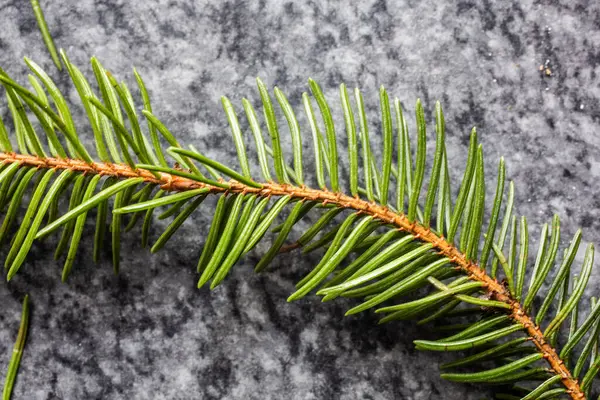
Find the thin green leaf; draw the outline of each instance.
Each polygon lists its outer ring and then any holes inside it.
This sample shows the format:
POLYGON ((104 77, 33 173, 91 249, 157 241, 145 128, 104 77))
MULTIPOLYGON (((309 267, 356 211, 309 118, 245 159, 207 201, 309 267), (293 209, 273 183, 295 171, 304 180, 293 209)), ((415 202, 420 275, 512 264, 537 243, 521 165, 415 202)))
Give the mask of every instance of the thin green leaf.
POLYGON ((136 153, 141 161, 147 163, 151 163, 155 161, 155 156, 154 158, 150 156, 152 151, 150 147, 144 139, 139 123, 138 115, 135 110, 136 107, 130 92, 125 82, 120 85, 111 77, 111 81, 115 90, 119 97, 129 120, 129 124, 133 134, 133 141, 137 150, 136 153))
POLYGON ((477 153, 477 162, 475 180, 475 190, 473 202, 473 211, 471 217, 468 241, 467 240, 466 254, 469 260, 477 260, 480 237, 483 219, 483 214, 485 206, 485 181, 483 157, 482 147, 480 145, 477 153))
POLYGON ((31 0, 31 4, 33 9, 34 14, 44 42, 51 57, 55 65, 60 72, 63 69, 55 47, 53 40, 46 22, 38 0, 31 0))
POLYGON ((455 299, 448 302, 442 306, 436 311, 424 318, 416 322, 419 325, 423 325, 425 324, 446 316, 452 312, 457 306, 461 304, 460 300, 455 299))
POLYGON ((14 176, 21 166, 20 163, 14 162, 16 163, 12 163, 5 168, 1 170, 0 175, 0 182, 3 186, 6 182, 7 185, 11 183, 14 176))
POLYGON ((543 303, 536 315, 536 324, 540 325, 560 288, 563 284, 569 273, 580 245, 582 234, 581 230, 578 230, 571 241, 569 247, 564 254, 563 261, 557 273, 547 294, 544 299, 543 303))
POLYGON ((600 332, 600 319, 597 314, 592 317, 598 305, 592 302, 594 309, 584 323, 566 345, 561 352, 560 356, 563 360, 563 353, 565 353, 564 357, 568 357, 569 353, 574 346, 578 344, 581 339, 579 336, 582 331, 584 335, 590 328, 593 324, 593 327, 587 341, 577 360, 577 362, 573 370, 573 376, 578 377, 583 369, 588 359, 592 366, 595 360, 594 354, 594 350, 597 346, 600 332), (591 325, 587 322, 593 320, 591 325), (565 348, 568 350, 565 352, 565 348))
MULTIPOLYGON (((167 165, 158 136, 156 132, 156 129, 153 123, 147 120, 148 124, 148 129, 150 134, 152 145, 157 156, 158 160, 161 165, 166 167, 167 165)), ((152 108, 148 92, 144 82, 141 76, 135 68, 133 70, 140 93, 141 94, 145 110, 152 114, 152 108)))
POLYGON ((358 196, 358 152, 356 134, 356 128, 354 116, 346 86, 342 83, 340 86, 340 97, 344 114, 344 120, 346 129, 348 144, 348 150, 347 154, 349 162, 350 184, 350 191, 352 196, 358 196))
MULTIPOLYGON (((299 215, 298 214, 298 219, 295 223, 299 221, 305 216, 314 208, 318 206, 318 208, 338 208, 334 206, 324 206, 320 204, 315 201, 305 201, 303 205, 302 209, 299 215)), ((283 223, 280 224, 272 229, 272 232, 276 233, 280 231, 283 226, 283 223)))
POLYGON ((251 177, 249 164, 246 155, 246 151, 243 138, 238 119, 232 104, 226 96, 221 97, 222 104, 228 120, 236 148, 238 157, 242 171, 242 174, 247 178, 251 177))
POLYGON ((593 325, 597 324, 600 319, 600 301, 592 310, 581 326, 577 330, 569 339, 567 343, 563 347, 560 353, 560 359, 566 359, 574 348, 593 325))
MULTIPOLYGON (((393 242, 383 250, 378 250, 377 254, 370 258, 363 260, 366 261, 363 265, 358 265, 355 267, 360 267, 353 273, 349 277, 346 282, 320 291, 316 294, 329 294, 329 292, 338 292, 338 290, 329 290, 337 287, 337 288, 344 290, 348 289, 344 286, 344 284, 362 276, 372 271, 378 267, 386 263, 397 256, 402 252, 405 252, 406 248, 412 244, 414 237, 410 235, 407 235, 393 242)), ((382 246, 387 243, 379 244, 382 246)))
POLYGON ((270 174, 264 140, 262 134, 258 120, 254 109, 251 104, 248 100, 244 98, 242 102, 250 127, 253 133, 256 145, 257 151, 258 160, 262 171, 263 176, 267 182, 271 182, 272 178, 270 174))
POLYGON ((278 253, 280 249, 290 232, 296 219, 300 212, 302 208, 302 201, 298 201, 294 206, 284 225, 270 248, 257 264, 255 268, 255 272, 262 272, 278 253))
POLYGON ((145 169, 149 171, 155 171, 173 175, 178 176, 189 179, 193 181, 204 183, 213 186, 223 188, 230 188, 230 185, 223 183, 207 179, 199 175, 186 172, 177 169, 146 164, 137 164, 135 169, 145 169))
POLYGON ((554 263, 560 239, 560 224, 558 216, 556 214, 553 219, 553 225, 550 244, 548 250, 547 250, 542 262, 538 264, 537 262, 534 268, 528 293, 523 302, 523 307, 528 310, 538 291, 546 279, 547 275, 554 263))
POLYGON ((405 123, 401 105, 399 99, 395 98, 394 104, 397 128, 397 161, 398 167, 397 190, 396 209, 397 207, 398 212, 404 213, 405 194, 407 175, 407 168, 410 169, 410 160, 405 160, 406 157, 403 157, 407 143, 405 143, 408 138, 407 132, 405 132, 405 123))
POLYGON ((25 295, 22 306, 21 320, 17 337, 11 356, 3 390, 3 400, 10 400, 22 356, 26 341, 28 332, 30 307, 29 306, 29 296, 25 295))
POLYGON ((482 307, 493 308, 511 309, 511 305, 502 301, 488 300, 476 297, 464 295, 458 294, 460 295, 456 295, 456 298, 461 300, 466 303, 477 305, 482 307))
MULTIPOLYGON (((264 214, 255 230, 253 231, 251 236, 246 245, 243 252, 244 254, 251 250, 262 238, 277 216, 283 209, 291 200, 291 196, 283 196, 273 205, 269 211, 264 214)), ((284 224, 279 232, 281 232, 286 225, 284 224)))
MULTIPOLYGON (((338 292, 342 292, 367 282, 373 279, 394 271, 412 260, 420 256, 432 248, 431 244, 427 243, 422 245, 415 249, 369 272, 347 281, 339 285, 329 288, 321 290, 318 294, 326 294, 338 292)), ((411 278, 410 284, 427 278, 428 277, 423 275, 423 271, 419 271, 421 272, 411 278)), ((435 267, 439 267, 437 263, 435 267)), ((399 284, 403 284, 403 282, 399 282, 399 284)))
MULTIPOLYGON (((70 274, 83 231, 87 215, 87 211, 78 216, 76 222, 71 239, 69 250, 63 268, 61 279, 64 283, 70 274)), ((100 175, 95 175, 90 181, 83 195, 82 202, 89 200, 93 194, 101 177, 100 175)))
POLYGON ((486 382, 495 378, 504 376, 512 372, 514 372, 542 358, 542 354, 536 353, 497 368, 481 372, 471 373, 451 373, 441 374, 441 378, 456 382, 486 382))
POLYGON ((22 169, 26 171, 22 177, 19 177, 18 181, 13 185, 15 188, 13 193, 9 195, 10 201, 8 209, 6 213, 1 227, 0 228, 0 245, 4 241, 11 227, 20 206, 26 188, 37 171, 34 167, 29 169, 22 169))
POLYGON ((463 178, 454 209, 452 213, 451 224, 448 233, 448 241, 453 242, 456 233, 458 229, 458 226, 462 216, 471 185, 471 181, 474 175, 477 153, 477 136, 475 128, 471 131, 469 151, 467 162, 463 178))
MULTIPOLYGON (((431 275, 435 274, 441 267, 445 266, 449 261, 445 258, 435 260, 435 261, 415 272, 408 279, 399 280, 396 284, 379 294, 374 296, 361 304, 347 311, 345 315, 351 315, 365 310, 381 303, 387 300, 405 293, 417 287, 420 283, 425 281, 431 275)), ((423 299, 417 300, 407 307, 406 303, 377 309, 375 313, 388 312, 393 312, 406 309, 413 306, 417 307, 431 300, 438 300, 444 297, 434 296, 433 298, 429 297, 425 297, 426 300, 423 299)), ((451 290, 469 290, 463 287, 459 289, 454 288, 451 290)), ((372 271, 377 272, 378 270, 372 271)))
POLYGON ((327 139, 327 148, 328 152, 329 168, 331 188, 335 192, 339 192, 338 171, 338 160, 336 136, 332 115, 323 93, 319 85, 313 80, 309 78, 309 85, 312 93, 316 100, 322 115, 325 126, 325 130, 327 139))
POLYGON ((190 198, 205 194, 209 192, 210 188, 200 188, 187 191, 175 193, 175 194, 143 202, 133 204, 123 207, 114 209, 112 213, 119 214, 131 213, 167 205, 186 200, 190 198))
MULTIPOLYGON (((514 200, 514 183, 511 181, 509 184, 509 192, 502 224, 499 237, 497 242, 500 249, 503 250, 504 246, 506 235, 508 231, 510 221, 512 216, 512 212, 514 200)), ((498 265, 498 260, 494 258, 492 265, 490 274, 492 278, 496 278, 496 274, 498 265)))
POLYGON ((8 136, 8 133, 1 116, 0 117, 0 150, 3 152, 9 152, 9 153, 13 151, 13 149, 12 145, 8 136))
POLYGON ((385 206, 388 202, 389 186, 392 164, 393 142, 393 133, 392 120, 390 110, 389 98, 383 86, 380 86, 380 101, 382 125, 383 139, 382 175, 381 184, 380 203, 385 206))
POLYGON ((202 203, 206 197, 206 195, 200 195, 193 200, 189 205, 184 208, 155 242, 151 249, 151 253, 155 253, 161 249, 172 236, 179 228, 198 207, 202 203))
POLYGON ((459 250, 467 255, 467 247, 469 240, 472 228, 472 222, 474 221, 476 193, 477 189, 477 167, 476 165, 474 176, 471 182, 471 187, 470 187, 465 206, 465 211, 462 220, 462 230, 460 234, 459 247, 458 245, 459 250))
POLYGON ((360 132, 363 166, 364 180, 368 201, 374 201, 375 199, 373 191, 373 180, 371 162, 371 155, 369 133, 365 107, 362 94, 358 88, 356 88, 354 93, 355 95, 355 99, 359 113, 360 132))
POLYGON ((338 215, 344 210, 340 208, 332 208, 322 215, 315 223, 311 224, 311 227, 296 241, 300 246, 304 246, 307 244, 320 232, 338 215))
MULTIPOLYGON (((410 310, 426 305, 434 305, 441 300, 446 299, 456 294, 482 287, 481 282, 469 282, 464 284, 453 287, 446 290, 435 293, 413 301, 386 307, 376 310, 376 312, 392 312, 410 310)), ((395 296, 396 290, 389 290, 371 298, 366 302, 359 306, 355 307, 347 312, 346 315, 354 314, 363 311, 392 297, 395 296)), ((441 259, 443 260, 438 260, 434 263, 440 266, 446 264, 447 260, 441 259)))
POLYGON ((257 206, 253 208, 253 202, 249 202, 246 209, 252 209, 252 212, 248 218, 247 221, 236 234, 236 240, 224 261, 220 265, 211 284, 211 289, 217 286, 226 276, 234 264, 240 257, 252 233, 259 221, 261 215, 269 200, 268 198, 264 198, 257 206))
POLYGON ((280 183, 284 183, 288 182, 286 171, 284 165, 283 155, 281 149, 279 133, 275 113, 268 90, 262 81, 258 78, 256 79, 257 85, 263 105, 263 109, 268 131, 270 136, 273 150, 273 157, 275 170, 277 179, 280 183))
POLYGON ((329 275, 350 252, 353 247, 363 234, 368 228, 373 219, 370 215, 361 219, 346 238, 346 233, 353 222, 358 215, 354 213, 347 218, 327 252, 323 257, 320 263, 304 278, 298 283, 296 292, 289 297, 287 301, 292 301, 303 297, 311 291, 329 275))
MULTIPOLYGON (((22 243, 19 248, 17 253, 12 261, 7 276, 7 280, 9 280, 14 276, 21 266, 32 245, 35 238, 40 237, 36 235, 40 226, 53 198, 61 189, 73 172, 69 170, 64 170, 56 179, 41 202, 33 220, 22 243)), ((30 208, 33 203, 36 195, 35 193, 30 203, 30 208)), ((51 175, 46 175, 42 179, 46 178, 49 179, 51 175)), ((40 191, 39 196, 43 195, 40 191)), ((16 239, 13 243, 17 243, 16 239)))
POLYGON ((238 216, 244 200, 244 195, 236 195, 234 199, 231 209, 227 216, 227 220, 224 224, 222 231, 219 235, 219 239, 209 261, 203 271, 198 283, 198 289, 211 279, 213 275, 216 271, 221 261, 225 255, 233 238, 236 225, 238 221, 238 216))
MULTIPOLYGON (((69 210, 71 210, 81 203, 84 192, 84 185, 86 177, 85 175, 78 175, 74 180, 75 180, 69 201, 69 210)), ((62 233, 54 254, 54 258, 57 259, 61 256, 66 249, 72 235, 76 220, 70 220, 63 228, 62 233)), ((58 207, 58 196, 56 196, 51 205, 58 207)), ((55 217, 48 220, 50 222, 56 219, 55 217)))
POLYGON ((312 139, 315 157, 315 169, 318 186, 322 189, 326 189, 327 187, 325 183, 323 161, 324 156, 321 150, 320 140, 321 134, 318 128, 316 120, 309 95, 307 93, 303 93, 302 98, 305 111, 306 112, 312 135, 312 139))
POLYGON ((226 208, 227 197, 222 194, 217 202, 214 215, 209 230, 200 258, 197 265, 197 272, 200 273, 204 271, 209 262, 219 238, 219 234, 223 223, 223 218, 225 217, 227 206, 226 208))
POLYGON ((441 179, 440 179, 443 160, 443 156, 445 147, 445 122, 441 105, 438 100, 436 103, 436 147, 429 185, 426 198, 426 205, 425 205, 423 222, 426 227, 430 227, 430 217, 431 217, 437 191, 439 185, 439 190, 444 191, 443 180, 443 174, 441 179))
POLYGON ((491 348, 467 357, 459 359, 459 360, 443 364, 439 367, 442 369, 446 369, 465 366, 470 365, 477 362, 487 360, 496 356, 499 354, 503 354, 504 351, 516 348, 520 345, 528 341, 528 338, 523 337, 508 341, 502 344, 497 345, 491 348))
POLYGON ((43 149, 40 138, 35 132, 28 118, 23 105, 13 90, 7 87, 7 95, 10 99, 14 108, 13 112, 13 116, 20 124, 26 135, 25 139, 30 150, 38 156, 43 158, 47 157, 43 149))
POLYGON ((480 346, 506 336, 523 329, 523 327, 519 324, 515 324, 510 326, 467 339, 452 341, 436 341, 418 340, 414 341, 417 350, 444 351, 453 351, 464 350, 480 346))
MULTIPOLYGON (((75 125, 66 101, 61 92, 45 71, 37 64, 26 57, 23 59, 28 66, 38 77, 43 83, 55 104, 60 117, 75 139, 77 139, 77 135, 75 125)), ((77 148, 73 142, 75 151, 77 148)))
MULTIPOLYGON (((326 287, 336 286, 354 274, 358 269, 376 256, 385 245, 398 236, 398 231, 394 230, 390 230, 384 234, 357 258, 345 268, 333 277, 325 286, 326 287)), ((328 300, 327 296, 323 298, 323 301, 328 300)))
POLYGON ((567 389, 563 388, 558 388, 547 391, 539 396, 536 400, 541 400, 554 399, 565 393, 567 393, 567 389))
MULTIPOLYGON (((10 111, 12 117, 14 129, 15 134, 17 142, 17 147, 19 152, 26 155, 29 154, 29 150, 27 144, 25 136, 25 128, 22 121, 19 113, 15 104, 13 100, 14 96, 8 94, 13 90, 5 85, 6 95, 8 107, 10 111)), ((2 76, 0 73, 0 79, 2 76)))
POLYGON ((32 195, 25 214, 22 221, 20 222, 18 231, 11 241, 11 247, 8 254, 5 259, 5 268, 8 268, 12 264, 24 243, 23 243, 28 233, 30 227, 33 221, 47 186, 55 171, 53 170, 46 170, 42 175, 41 179, 37 182, 32 195))
POLYGON ((519 241, 520 245, 519 262, 517 267, 516 276, 517 283, 516 284, 516 300, 521 301, 526 272, 526 267, 528 258, 529 236, 527 222, 525 217, 522 217, 520 224, 520 239, 519 241))
POLYGON ((93 95, 93 93, 89 83, 79 69, 70 62, 65 52, 61 48, 60 52, 62 59, 78 93, 87 115, 93 132, 98 156, 100 160, 105 162, 110 160, 99 125, 97 120, 98 118, 95 108, 90 107, 87 97, 93 95))
MULTIPOLYGON (((111 235, 112 253, 113 271, 116 276, 120 270, 120 259, 121 237, 121 227, 122 215, 117 213, 113 213, 111 223, 111 235)), ((127 199, 129 196, 128 191, 134 187, 130 186, 123 190, 116 193, 114 201, 114 208, 120 208, 127 204, 127 199)))
MULTIPOLYGON (((352 297, 369 298, 377 295, 393 287, 406 278, 438 260, 437 254, 432 253, 424 253, 399 269, 383 278, 362 287, 346 291, 342 295, 345 297, 352 297)), ((427 280, 432 277, 428 275, 425 280, 419 279, 415 284, 404 289, 407 292, 417 289, 425 285, 427 280)), ((436 274, 440 279, 445 279, 444 275, 450 272, 455 273, 454 271, 444 268, 437 271, 436 274)), ((379 322, 384 322, 387 317, 379 322)), ((391 315, 396 315, 396 312, 391 315)), ((399 312, 403 314, 404 312, 399 312)))
MULTIPOLYGON (((163 123, 154 115, 148 110, 144 109, 142 113, 147 119, 149 123, 153 125, 161 134, 165 139, 170 146, 175 147, 181 147, 179 143, 173 135, 163 123)), ((196 175, 202 176, 194 164, 186 159, 182 159, 182 163, 191 170, 196 175)))
POLYGON ((82 213, 88 211, 107 199, 130 186, 136 185, 143 182, 144 178, 132 178, 123 180, 113 185, 108 187, 95 195, 86 202, 81 204, 77 207, 60 217, 56 220, 39 231, 35 237, 36 238, 40 238, 50 233, 65 223, 81 214, 82 213))
MULTIPOLYGON (((27 103, 31 110, 35 115, 38 121, 44 130, 47 138, 51 154, 55 157, 67 158, 67 156, 53 128, 51 119, 45 114, 32 102, 26 100, 27 103)), ((29 75, 28 77, 31 84, 34 88, 38 97, 47 105, 49 106, 49 101, 41 84, 33 75, 29 75)))
MULTIPOLYGON (((70 127, 67 123, 62 121, 68 109, 65 103, 57 103, 57 99, 61 98, 60 92, 57 93, 58 89, 54 90, 47 87, 61 114, 60 116, 58 115, 40 99, 26 89, 10 79, 9 77, 0 73, 0 81, 8 85, 17 91, 22 98, 31 100, 52 119, 53 123, 64 133, 69 143, 75 150, 77 155, 89 163, 93 163, 93 160, 77 136, 74 127, 70 127)), ((43 78, 40 78, 45 85, 46 83, 43 78)))
POLYGON ((294 170, 296 183, 301 186, 304 184, 302 154, 302 144, 300 128, 294 112, 287 98, 279 88, 275 87, 274 91, 276 98, 282 109, 287 121, 292 140, 292 148, 294 156, 294 170))
MULTIPOLYGON (((103 199, 97 206, 97 213, 94 238, 93 259, 96 263, 99 261, 101 252, 103 248, 106 229, 106 219, 108 212, 108 199, 103 199)), ((115 178, 110 177, 105 180, 101 188, 101 192, 108 188, 116 182, 115 178)))
POLYGON ((424 113, 420 99, 418 99, 416 106, 417 140, 417 152, 415 162, 415 172, 412 184, 412 189, 409 200, 408 217, 409 221, 414 221, 416 216, 418 203, 423 181, 425 171, 426 155, 426 125, 424 113))
MULTIPOLYGON (((142 189, 132 196, 129 203, 138 202, 142 202, 147 201, 150 197, 154 188, 152 185, 144 185, 142 189)), ((126 232, 130 231, 134 227, 145 212, 137 212, 130 218, 129 222, 125 228, 126 232)), ((162 213, 159 217, 159 220, 162 215, 162 213)), ((177 211, 180 209, 178 207, 177 211)))
POLYGON ((111 110, 102 104, 97 98, 90 96, 87 100, 99 111, 112 122, 121 150, 126 162, 131 168, 135 168, 135 162, 129 152, 127 145, 131 147, 141 160, 145 157, 140 157, 140 153, 132 138, 120 120, 113 114, 111 110))
POLYGON ((511 268, 511 266, 506 259, 499 247, 494 243, 492 245, 495 254, 498 260, 504 271, 507 281, 510 293, 513 295, 515 294, 514 278, 514 273, 511 268))
MULTIPOLYGON (((151 208, 146 211, 142 227, 142 247, 146 248, 148 243, 149 237, 149 233, 150 227, 152 220, 152 216, 155 209, 151 208)), ((153 195, 153 200, 159 199, 165 192, 160 188, 154 196, 153 195)))
MULTIPOLYGON (((453 341, 472 337, 480 333, 487 332, 493 327, 504 322, 508 321, 509 317, 505 315, 501 315, 482 319, 473 324, 468 325, 468 327, 462 331, 456 334, 451 336, 444 339, 446 341, 453 341)), ((434 280, 434 277, 429 279, 434 280)))
POLYGON ((597 376, 600 371, 600 359, 594 362, 590 367, 585 375, 581 381, 580 385, 581 389, 585 392, 588 392, 590 387, 591 387, 592 382, 597 376))
POLYGON ((170 147, 166 150, 170 153, 180 154, 184 156, 189 157, 198 161, 205 165, 209 165, 213 168, 226 175, 242 183, 252 187, 259 188, 264 186, 256 182, 251 179, 246 177, 215 161, 206 157, 199 153, 188 150, 172 147, 170 147))
POLYGON ((580 277, 564 307, 562 307, 557 315, 550 323, 544 332, 544 336, 548 337, 552 332, 558 329, 564 320, 577 305, 587 285, 592 270, 594 257, 594 247, 591 243, 587 249, 584 259, 580 277))
POLYGON ((541 367, 535 368, 527 368, 511 373, 498 376, 489 380, 489 385, 500 385, 513 384, 522 381, 529 381, 542 380, 546 379, 549 375, 547 368, 541 367))

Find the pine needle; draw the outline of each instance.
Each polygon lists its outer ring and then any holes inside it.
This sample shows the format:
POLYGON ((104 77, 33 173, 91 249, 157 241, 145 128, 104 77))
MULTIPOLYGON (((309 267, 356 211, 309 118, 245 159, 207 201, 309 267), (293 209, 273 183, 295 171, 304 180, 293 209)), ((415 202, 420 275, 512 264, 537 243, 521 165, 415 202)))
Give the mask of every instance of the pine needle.
POLYGON ((12 354, 7 373, 3 393, 3 400, 10 400, 23 352, 28 332, 29 318, 29 296, 27 294, 23 300, 21 320, 16 342, 12 354))

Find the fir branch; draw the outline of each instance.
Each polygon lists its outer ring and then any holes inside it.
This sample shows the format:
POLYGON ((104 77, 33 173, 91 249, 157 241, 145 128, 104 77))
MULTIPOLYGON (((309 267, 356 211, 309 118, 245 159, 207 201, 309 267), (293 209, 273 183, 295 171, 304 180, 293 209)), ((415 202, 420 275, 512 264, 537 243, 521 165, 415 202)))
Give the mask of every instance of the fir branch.
MULTIPOLYGON (((290 185, 273 183, 264 183, 258 188, 232 180, 226 183, 226 187, 215 186, 184 177, 162 172, 158 180, 151 171, 141 168, 133 169, 125 165, 102 163, 89 164, 68 159, 41 158, 34 156, 0 153, 0 160, 11 164, 16 163, 26 166, 48 169, 57 169, 111 176, 118 179, 137 178, 139 182, 144 182, 160 186, 162 190, 184 193, 188 191, 201 189, 203 193, 224 193, 254 195, 265 198, 276 196, 288 196, 293 199, 315 202, 353 210, 372 217, 384 223, 393 225, 399 229, 412 235, 415 239, 428 243, 450 262, 458 267, 472 280, 480 282, 490 298, 506 304, 510 318, 522 328, 526 329, 531 342, 539 349, 541 355, 560 378, 574 400, 584 398, 578 383, 555 350, 547 341, 546 336, 541 329, 524 310, 522 305, 496 280, 492 278, 477 264, 467 259, 466 255, 446 240, 419 223, 410 221, 406 215, 393 212, 387 207, 343 194, 290 185)), ((37 238, 42 237, 60 226, 64 222, 59 219, 37 233, 37 238)), ((160 205, 160 201, 140 207, 116 210, 115 212, 127 212, 138 211, 160 205)))
POLYGON ((152 111, 142 78, 136 73, 150 138, 143 132, 133 98, 124 82, 120 84, 96 59, 91 59, 100 96, 95 95, 91 85, 61 51, 62 60, 79 93, 94 134, 98 162, 82 143, 65 99, 47 74, 29 59, 25 61, 42 83, 33 83, 35 94, 0 71, 0 81, 5 87, 14 124, 18 150, 14 150, 6 128, 0 122, 0 210, 7 210, 0 231, 0 244, 13 234, 6 262, 9 281, 21 267, 34 241, 62 228, 57 254, 70 247, 61 278, 68 279, 88 212, 97 209, 94 259, 104 236, 109 200, 114 199, 111 224, 114 269, 119 271, 119 243, 125 216, 131 215, 127 229, 143 216, 142 243, 147 244, 153 211, 159 207, 170 207, 158 218, 175 217, 150 250, 159 251, 208 195, 220 195, 211 227, 198 264, 199 286, 209 283, 213 289, 222 283, 237 260, 254 248, 270 228, 278 235, 255 269, 262 272, 278 253, 302 247, 305 252, 324 247, 322 259, 296 286, 288 301, 296 300, 315 290, 326 301, 340 296, 364 299, 346 314, 372 309, 384 315, 382 322, 428 315, 422 322, 468 313, 488 317, 450 326, 460 332, 438 341, 415 340, 418 350, 459 351, 483 346, 483 351, 446 366, 450 368, 492 359, 497 367, 477 372, 447 372, 442 377, 459 382, 482 382, 504 385, 508 396, 552 396, 562 392, 577 400, 586 398, 599 368, 596 351, 600 310, 598 303, 581 326, 577 326, 578 308, 593 266, 594 248, 589 246, 578 278, 570 288, 569 278, 581 235, 576 234, 559 267, 540 310, 535 314, 531 307, 556 263, 560 233, 558 216, 554 218, 550 238, 544 227, 534 268, 527 268, 528 228, 524 217, 518 226, 512 207, 514 189, 511 182, 501 227, 497 233, 505 185, 505 163, 500 160, 491 220, 482 238, 486 180, 481 146, 473 129, 463 179, 453 207, 445 145, 445 124, 441 106, 436 104, 436 148, 428 180, 426 168, 426 121, 420 100, 416 106, 417 140, 414 161, 406 121, 398 98, 393 101, 393 114, 386 90, 379 89, 383 138, 381 166, 377 165, 369 136, 369 127, 361 93, 355 89, 357 120, 345 87, 339 87, 351 161, 347 195, 338 171, 339 148, 330 106, 318 84, 310 79, 309 87, 318 107, 313 111, 311 96, 305 93, 302 99, 311 129, 318 189, 309 187, 302 158, 302 133, 292 106, 279 88, 274 91, 292 136, 293 168, 284 159, 276 111, 266 86, 257 80, 270 146, 265 142, 258 117, 248 100, 241 102, 255 142, 262 179, 253 179, 243 131, 231 100, 221 100, 232 132, 241 173, 210 158, 193 148, 185 149, 152 111), (326 211, 295 243, 284 245, 297 222, 314 209, 326 211), (11 229, 24 196, 32 185, 32 195, 23 220, 14 236, 11 229), (432 291, 410 302, 398 303, 398 298, 427 285, 432 291), (570 332, 561 351, 557 344, 559 329, 567 324, 570 332), (69 209, 61 214, 57 203, 61 196, 69 196, 69 209), (588 335, 573 369, 572 351, 588 335), (541 380, 542 384, 523 391, 516 383, 541 380), (274 222, 285 207, 292 209, 281 225, 274 222), (396 117, 397 139, 394 147, 392 114, 396 117), (325 128, 321 131, 315 111, 319 111, 325 128), (499 265, 507 285, 497 280, 499 265), (395 207, 388 200, 395 186, 395 207), (360 255, 344 266, 351 252, 360 255), (526 336, 505 342, 508 338, 520 333, 526 336), (426 186, 425 200, 421 200, 421 191, 426 186), (340 216, 344 220, 330 227, 340 216), (545 359, 547 369, 538 365, 545 359), (357 160, 362 153, 362 168, 357 160), (476 307, 460 308, 465 303, 476 307))

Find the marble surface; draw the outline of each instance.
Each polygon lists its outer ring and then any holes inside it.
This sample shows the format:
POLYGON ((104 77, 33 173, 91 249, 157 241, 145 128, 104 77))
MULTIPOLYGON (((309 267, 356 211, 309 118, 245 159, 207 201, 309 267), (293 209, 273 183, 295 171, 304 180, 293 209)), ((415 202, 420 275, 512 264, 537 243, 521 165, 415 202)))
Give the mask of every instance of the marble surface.
MULTIPOLYGON (((509 177, 516 182, 518 213, 529 216, 533 238, 555 212, 562 217, 563 243, 581 226, 586 240, 600 244, 600 217, 597 180, 600 173, 600 77, 600 3, 592 1, 363 1, 344 6, 334 1, 302 2, 258 1, 172 1, 83 0, 75 2, 41 2, 56 43, 89 75, 88 58, 95 54, 114 75, 133 83, 132 66, 136 66, 145 78, 157 113, 181 139, 222 160, 234 162, 234 153, 219 100, 226 93, 238 107, 244 95, 256 100, 255 77, 283 88, 297 107, 309 76, 319 81, 332 102, 337 102, 337 84, 362 87, 372 114, 377 115, 377 89, 382 83, 412 111, 417 97, 423 99, 430 122, 435 100, 441 100, 445 108, 450 162, 459 172, 465 158, 468 133, 476 125, 485 149, 487 170, 491 175, 500 156, 505 155, 509 177)), ((373 315, 342 318, 348 304, 341 302, 322 304, 314 296, 291 304, 285 302, 296 280, 318 257, 295 254, 276 259, 273 273, 253 275, 252 267, 267 244, 238 264, 229 280, 215 291, 196 290, 195 265, 211 213, 210 204, 202 207, 162 251, 154 256, 138 245, 135 232, 123 238, 122 274, 114 277, 107 252, 99 265, 92 264, 89 234, 80 250, 73 275, 67 284, 60 283, 60 263, 48 259, 56 239, 37 244, 19 276, 10 283, 0 285, 0 365, 6 365, 17 329, 22 295, 30 293, 33 304, 30 334, 14 394, 14 399, 450 399, 487 399, 492 395, 482 387, 448 383, 439 378, 438 364, 448 356, 414 351, 412 340, 425 334, 411 322, 377 326, 373 315)), ((28 73, 21 57, 29 56, 49 71, 67 89, 66 75, 56 72, 44 47, 28 1, 0 0, 0 66, 23 83, 28 73)), ((598 293, 600 277, 595 269, 588 291, 598 293)), ((2 99, 0 109, 5 118, 8 112, 2 99)))

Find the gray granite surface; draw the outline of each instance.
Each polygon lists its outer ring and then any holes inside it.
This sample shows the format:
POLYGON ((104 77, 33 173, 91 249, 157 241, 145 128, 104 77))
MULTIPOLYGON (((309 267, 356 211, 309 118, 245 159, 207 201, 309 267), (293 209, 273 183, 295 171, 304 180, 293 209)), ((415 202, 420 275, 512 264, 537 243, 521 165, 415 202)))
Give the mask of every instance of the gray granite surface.
MULTIPOLYGON (((423 99, 430 122, 435 100, 442 100, 446 113, 448 151, 456 182, 462 170, 470 128, 477 125, 484 147, 490 176, 501 154, 506 158, 509 177, 516 182, 518 212, 530 217, 533 237, 554 212, 561 216, 565 241, 581 226, 588 241, 600 243, 598 184, 600 165, 598 124, 600 117, 600 3, 593 1, 361 1, 354 5, 329 1, 298 3, 278 1, 174 1, 81 0, 69 2, 41 1, 56 43, 89 75, 88 58, 95 54, 113 74, 132 83, 131 66, 136 66, 146 79, 157 113, 182 140, 229 164, 236 162, 218 97, 226 93, 238 107, 243 96, 257 100, 253 79, 259 75, 268 85, 282 87, 297 107, 309 76, 319 81, 332 102, 337 102, 337 85, 342 82, 363 88, 372 114, 377 115, 377 89, 382 83, 412 111, 417 97, 423 99)), ((122 274, 113 277, 108 251, 99 265, 92 264, 90 232, 79 252, 73 276, 66 285, 59 282, 61 263, 50 260, 55 239, 37 244, 17 279, 0 287, 0 366, 7 363, 18 324, 22 296, 29 292, 33 305, 30 334, 13 399, 476 399, 492 397, 483 387, 447 383, 438 377, 439 362, 450 357, 414 351, 412 339, 429 335, 412 323, 396 323, 379 327, 372 315, 342 318, 348 304, 337 302, 322 304, 314 297, 289 304, 285 301, 295 282, 318 258, 294 253, 276 259, 273 273, 254 275, 251 269, 268 242, 236 266, 232 275, 217 291, 196 290, 195 264, 206 232, 212 206, 204 205, 160 253, 153 255, 139 246, 136 231, 123 238, 122 274)), ((21 58, 27 55, 49 70, 74 101, 76 94, 67 84, 66 75, 56 72, 46 51, 27 0, 0 0, 0 66, 23 83, 28 72, 21 58)), ((589 294, 598 293, 600 277, 594 270, 589 294)), ((7 109, 2 99, 0 109, 6 121, 7 109)))

